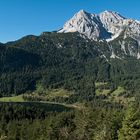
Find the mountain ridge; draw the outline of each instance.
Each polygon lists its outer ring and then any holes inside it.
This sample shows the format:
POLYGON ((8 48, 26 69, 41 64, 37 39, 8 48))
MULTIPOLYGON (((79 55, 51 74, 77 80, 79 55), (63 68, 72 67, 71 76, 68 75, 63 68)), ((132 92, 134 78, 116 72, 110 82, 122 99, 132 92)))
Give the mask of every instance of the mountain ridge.
POLYGON ((100 13, 101 14, 95 14, 89 13, 83 10, 80 10, 79 12, 75 14, 72 18, 65 23, 62 29, 57 32, 60 33, 65 32, 63 33, 72 32, 78 32, 82 34, 83 34, 90 39, 95 40, 103 40, 110 41, 118 37, 121 33, 121 32, 125 30, 125 28, 129 28, 129 30, 127 33, 128 36, 131 36, 137 39, 138 38, 140 38, 140 23, 139 21, 127 18, 126 18, 117 12, 106 10, 105 11, 100 13))

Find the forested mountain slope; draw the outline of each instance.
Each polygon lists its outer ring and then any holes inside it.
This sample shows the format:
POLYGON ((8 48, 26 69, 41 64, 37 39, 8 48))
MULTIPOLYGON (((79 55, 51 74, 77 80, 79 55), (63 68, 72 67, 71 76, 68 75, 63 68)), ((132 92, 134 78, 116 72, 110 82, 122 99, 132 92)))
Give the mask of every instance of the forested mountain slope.
MULTIPOLYGON (((35 90, 38 83, 42 85, 44 89, 55 88, 64 88, 71 91, 74 91, 82 96, 88 95, 88 89, 90 94, 94 94, 94 82, 108 82, 112 88, 122 85, 131 90, 135 90, 138 84, 140 71, 139 72, 140 65, 140 61, 134 56, 128 55, 124 55, 124 51, 120 49, 120 45, 116 42, 124 41, 120 37, 109 43, 105 42, 100 42, 92 41, 88 39, 84 39, 80 37, 79 33, 54 33, 56 32, 49 33, 45 32, 38 36, 27 36, 19 40, 1 45, 0 50, 1 55, 0 64, 0 81, 1 79, 0 88, 0 95, 3 96, 14 94, 16 95, 35 90), (117 57, 111 57, 113 50, 117 55, 117 57), (83 90, 83 83, 87 83, 85 88, 83 90), (81 91, 86 90, 82 93, 81 91)), ((133 43, 138 49, 139 47, 135 40, 130 38, 130 39, 124 43, 133 43)), ((137 87, 137 91, 140 89, 137 87)))

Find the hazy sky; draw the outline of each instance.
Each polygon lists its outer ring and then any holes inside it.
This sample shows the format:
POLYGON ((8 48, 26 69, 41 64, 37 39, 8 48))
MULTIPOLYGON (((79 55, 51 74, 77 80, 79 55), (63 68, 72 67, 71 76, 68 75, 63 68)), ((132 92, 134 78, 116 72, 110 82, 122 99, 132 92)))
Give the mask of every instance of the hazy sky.
POLYGON ((51 31, 56 30, 62 27, 65 22, 66 21, 70 18, 77 12, 81 9, 83 9, 87 11, 88 12, 95 13, 99 13, 105 10, 111 10, 116 11, 123 15, 124 16, 140 20, 140 0, 0 0, 0 42, 5 42, 18 39, 26 35, 30 34, 39 35, 41 32, 46 31, 51 31))

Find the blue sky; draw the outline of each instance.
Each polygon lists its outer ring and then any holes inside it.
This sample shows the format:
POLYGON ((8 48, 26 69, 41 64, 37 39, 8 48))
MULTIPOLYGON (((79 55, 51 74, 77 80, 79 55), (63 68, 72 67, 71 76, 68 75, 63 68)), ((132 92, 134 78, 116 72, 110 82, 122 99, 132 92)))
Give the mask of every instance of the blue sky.
POLYGON ((124 16, 140 20, 140 0, 1 0, 0 3, 0 42, 5 42, 15 40, 29 34, 39 35, 41 32, 46 31, 51 31, 56 30, 62 27, 65 22, 81 9, 83 9, 87 11, 88 12, 95 13, 99 13, 105 10, 111 10, 116 11, 123 15, 124 16))

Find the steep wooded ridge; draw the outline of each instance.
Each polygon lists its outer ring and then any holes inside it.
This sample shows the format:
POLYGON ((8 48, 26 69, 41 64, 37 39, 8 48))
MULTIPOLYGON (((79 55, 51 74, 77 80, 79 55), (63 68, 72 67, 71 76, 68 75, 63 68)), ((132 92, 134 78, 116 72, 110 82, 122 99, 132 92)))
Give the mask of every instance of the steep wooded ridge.
MULTIPOLYGON (((125 41, 120 37, 109 43, 105 42, 92 41, 82 38, 79 33, 58 33, 54 32, 50 33, 45 32, 38 36, 27 36, 19 40, 14 42, 10 42, 1 46, 0 57, 1 55, 0 64, 0 81, 1 79, 0 88, 0 94, 5 96, 7 94, 20 94, 25 92, 29 90, 35 90, 37 83, 41 83, 45 88, 56 88, 63 87, 69 90, 73 90, 77 91, 79 87, 78 85, 76 86, 77 81, 81 81, 84 79, 87 83, 98 82, 107 82, 117 84, 119 85, 123 78, 128 80, 132 78, 136 83, 135 79, 139 79, 139 75, 140 61, 134 56, 123 53, 118 42, 125 41), (117 55, 112 54, 114 51, 117 55)), ((133 44, 135 52, 139 47, 137 41, 131 38, 127 38, 126 43, 129 44, 133 44)))
POLYGON ((54 32, 43 32, 40 36, 28 35, 16 41, 0 44, 0 96, 3 98, 0 98, 0 139, 5 140, 92 140, 136 140, 140 139, 140 124, 139 120, 140 112, 140 106, 139 102, 140 98, 140 42, 139 34, 140 36, 139 22, 137 21, 125 18, 116 12, 106 11, 98 15, 96 14, 90 14, 82 10, 67 22, 61 30, 54 32))

